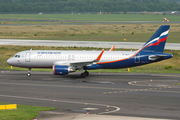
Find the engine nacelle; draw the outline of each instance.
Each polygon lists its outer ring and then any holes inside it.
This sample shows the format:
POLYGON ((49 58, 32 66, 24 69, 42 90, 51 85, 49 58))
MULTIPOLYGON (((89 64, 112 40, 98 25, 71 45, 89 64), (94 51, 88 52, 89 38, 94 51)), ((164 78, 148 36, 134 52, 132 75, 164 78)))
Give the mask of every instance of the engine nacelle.
POLYGON ((67 74, 71 72, 75 72, 75 68, 70 66, 65 66, 57 65, 53 65, 53 71, 54 75, 63 75, 67 74))

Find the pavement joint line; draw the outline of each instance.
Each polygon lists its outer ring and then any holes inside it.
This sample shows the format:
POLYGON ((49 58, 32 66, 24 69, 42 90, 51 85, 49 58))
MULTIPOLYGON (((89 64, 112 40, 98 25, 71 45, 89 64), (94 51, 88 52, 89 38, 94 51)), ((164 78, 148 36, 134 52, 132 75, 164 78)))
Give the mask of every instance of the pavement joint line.
POLYGON ((163 75, 153 74, 150 76, 157 76, 168 77, 166 76, 170 77, 172 76, 175 77, 180 77, 179 75, 163 75))
MULTIPOLYGON (((4 95, 0 95, 0 97, 6 97, 11 98, 24 99, 33 100, 46 101, 51 102, 55 100, 52 99, 48 99, 40 98, 36 98, 28 97, 18 96, 4 95)), ((86 103, 89 105, 101 106, 106 107, 108 106, 116 109, 111 111, 98 113, 99 114, 106 114, 113 113, 121 110, 120 109, 120 108, 116 106, 108 105, 104 104, 92 103, 86 103)), ((60 100, 56 100, 56 102, 66 103, 77 104, 82 104, 80 105, 85 104, 85 102, 81 102, 71 101, 60 100)))
POLYGON ((8 83, 0 82, 0 84, 13 85, 29 86, 38 86, 51 87, 61 87, 72 88, 76 88, 89 89, 100 89, 104 90, 102 89, 113 90, 111 89, 116 90, 131 90, 129 89, 115 88, 111 88, 99 87, 95 87, 81 86, 70 86, 56 85, 45 85, 35 84, 31 84, 17 83, 8 83))
MULTIPOLYGON (((146 82, 144 81, 132 81, 127 83, 130 85, 139 86, 145 86, 143 87, 148 86, 152 86, 150 85, 154 82, 152 82, 149 84, 148 85, 144 84, 138 84, 136 83, 141 83, 146 82)), ((174 81, 178 81, 176 80, 164 80, 167 81, 172 81, 170 82, 174 81)), ((156 82, 159 81, 165 81, 163 80, 156 80, 156 82)), ((147 82, 147 79, 146 81, 147 82)), ((148 79, 148 81, 149 81, 149 80, 148 79)), ((167 86, 167 85, 166 84, 166 86, 167 86)), ((160 86, 159 85, 159 87, 160 87, 160 86)))
MULTIPOLYGON (((141 91, 139 92, 146 91, 150 91, 163 92, 167 92, 176 93, 180 93, 180 92, 172 91, 161 91, 164 89, 169 89, 172 87, 158 87, 160 88, 155 88, 143 89, 139 89, 129 90, 119 91, 120 94, 121 93, 126 93, 136 91, 134 92, 141 91)), ((105 92, 102 94, 107 94, 118 93, 119 92, 115 91, 113 92, 105 92)))

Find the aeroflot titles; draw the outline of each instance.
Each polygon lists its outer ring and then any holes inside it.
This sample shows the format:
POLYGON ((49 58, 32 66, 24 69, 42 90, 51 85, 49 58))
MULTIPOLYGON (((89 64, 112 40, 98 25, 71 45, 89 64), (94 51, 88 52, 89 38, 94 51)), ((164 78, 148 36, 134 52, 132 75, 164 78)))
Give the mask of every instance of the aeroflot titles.
POLYGON ((61 54, 61 52, 39 52, 36 54, 61 54))

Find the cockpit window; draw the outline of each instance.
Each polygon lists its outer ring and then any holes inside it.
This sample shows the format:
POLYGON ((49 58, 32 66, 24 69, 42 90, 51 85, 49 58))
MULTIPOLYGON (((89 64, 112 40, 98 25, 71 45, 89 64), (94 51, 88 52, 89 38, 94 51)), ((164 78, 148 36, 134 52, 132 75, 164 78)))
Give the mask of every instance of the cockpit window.
POLYGON ((16 55, 13 57, 17 58, 20 58, 20 55, 16 55))

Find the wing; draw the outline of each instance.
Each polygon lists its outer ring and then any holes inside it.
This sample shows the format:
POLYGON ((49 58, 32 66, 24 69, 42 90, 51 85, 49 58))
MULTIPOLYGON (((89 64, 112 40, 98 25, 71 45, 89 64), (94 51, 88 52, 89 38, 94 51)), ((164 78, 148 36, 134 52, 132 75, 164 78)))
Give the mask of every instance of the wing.
POLYGON ((55 65, 69 66, 75 67, 76 69, 80 69, 84 66, 90 65, 94 63, 94 62, 98 62, 101 58, 104 52, 104 50, 102 50, 102 51, 96 59, 91 61, 58 61, 52 64, 55 65))

